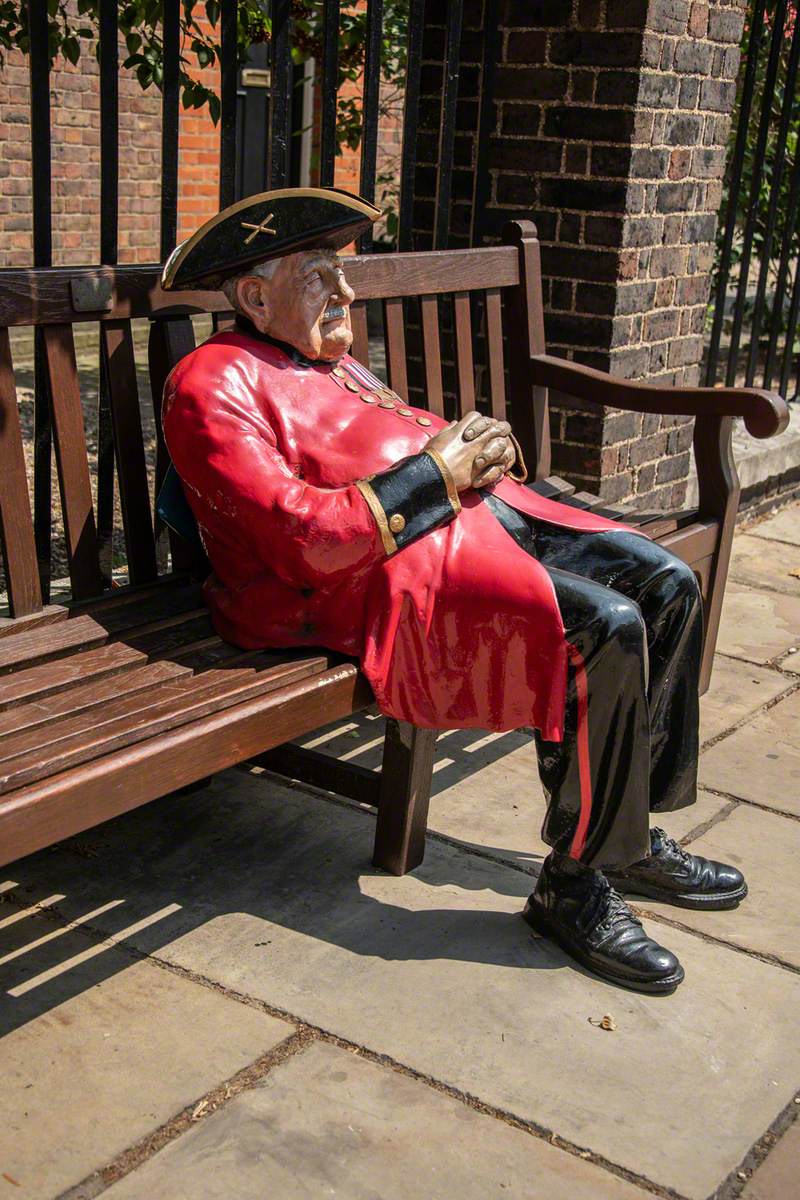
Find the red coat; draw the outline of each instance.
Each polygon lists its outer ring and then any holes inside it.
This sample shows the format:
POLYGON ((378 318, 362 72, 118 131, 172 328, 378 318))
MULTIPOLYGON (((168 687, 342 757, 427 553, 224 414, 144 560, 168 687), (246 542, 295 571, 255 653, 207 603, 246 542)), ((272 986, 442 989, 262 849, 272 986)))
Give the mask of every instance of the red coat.
MULTIPOLYGON (((371 511, 354 481, 386 469, 405 456, 419 452, 445 421, 416 408, 408 415, 367 403, 333 376, 329 365, 302 368, 276 346, 238 332, 216 335, 180 362, 166 383, 163 431, 213 567, 205 592, 219 635, 244 648, 322 645, 358 658, 384 713, 431 728, 476 727, 499 730, 535 724, 549 740, 561 740, 568 651, 555 593, 545 569, 510 537, 476 492, 463 492, 461 514, 388 557, 371 511)), ((542 497, 506 477, 493 491, 518 511, 574 530, 619 530, 621 526, 542 497)))

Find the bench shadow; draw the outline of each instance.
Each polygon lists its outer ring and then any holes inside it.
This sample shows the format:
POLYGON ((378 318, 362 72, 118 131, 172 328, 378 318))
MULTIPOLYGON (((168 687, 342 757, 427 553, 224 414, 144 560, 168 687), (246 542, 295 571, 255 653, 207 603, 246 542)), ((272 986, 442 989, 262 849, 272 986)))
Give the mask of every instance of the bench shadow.
POLYGON ((374 814, 336 803, 275 781, 233 770, 215 777, 206 788, 189 796, 170 795, 4 869, 0 877, 0 1034, 7 1033, 108 979, 144 955, 164 956, 172 945, 224 915, 244 914, 246 929, 263 927, 251 945, 271 945, 271 927, 289 930, 362 956, 391 962, 448 959, 530 970, 562 968, 567 961, 555 947, 533 936, 518 915, 535 882, 528 862, 524 874, 429 840, 425 862, 410 876, 398 880, 370 866, 374 814), (477 906, 468 894, 491 892, 515 900, 511 911, 477 906))

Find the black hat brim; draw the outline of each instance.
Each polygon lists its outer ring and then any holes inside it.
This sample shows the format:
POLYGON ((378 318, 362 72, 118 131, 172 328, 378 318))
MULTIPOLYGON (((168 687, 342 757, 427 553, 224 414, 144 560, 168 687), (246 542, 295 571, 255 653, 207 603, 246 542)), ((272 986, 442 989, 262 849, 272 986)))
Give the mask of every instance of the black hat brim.
POLYGON ((208 221, 173 252, 162 273, 162 286, 166 291, 198 287, 213 288, 252 265, 307 249, 320 248, 340 249, 362 233, 380 216, 380 210, 365 200, 338 189, 308 188, 288 188, 262 193, 242 200, 224 210, 208 221))

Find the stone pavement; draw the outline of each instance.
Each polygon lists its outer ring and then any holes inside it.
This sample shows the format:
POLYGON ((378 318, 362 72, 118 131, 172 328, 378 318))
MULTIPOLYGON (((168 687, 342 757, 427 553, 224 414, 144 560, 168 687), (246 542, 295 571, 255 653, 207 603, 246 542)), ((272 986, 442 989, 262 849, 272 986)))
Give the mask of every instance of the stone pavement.
MULTIPOLYGON (((794 913, 800 836, 800 505, 737 534, 714 681, 704 703, 699 804, 663 822, 684 844, 743 866, 752 894, 735 913, 702 914, 646 903, 646 922, 684 961, 687 980, 672 998, 651 998, 613 988, 589 977, 521 922, 518 915, 546 849, 538 836, 543 804, 528 734, 447 733, 439 739, 426 861, 416 872, 397 880, 369 867, 374 816, 360 806, 256 772, 231 770, 194 795, 167 798, 10 867, 0 873, 0 1042, 4 1111, 0 1131, 0 1197, 141 1200, 298 1198, 632 1200, 648 1197, 790 1200, 800 1195, 800 1054, 796 1015, 800 1001, 800 931, 794 913)), ((377 766, 381 719, 370 712, 307 739, 326 751, 377 766)))

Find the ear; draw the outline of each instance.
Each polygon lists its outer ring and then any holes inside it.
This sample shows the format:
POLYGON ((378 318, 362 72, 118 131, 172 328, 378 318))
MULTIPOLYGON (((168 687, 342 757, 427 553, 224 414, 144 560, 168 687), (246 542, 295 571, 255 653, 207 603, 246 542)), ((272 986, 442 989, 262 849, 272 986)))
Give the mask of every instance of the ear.
POLYGON ((236 283, 236 299, 238 308, 257 328, 263 332, 266 324, 270 318, 270 313, 266 298, 263 278, 255 275, 242 276, 236 283))

